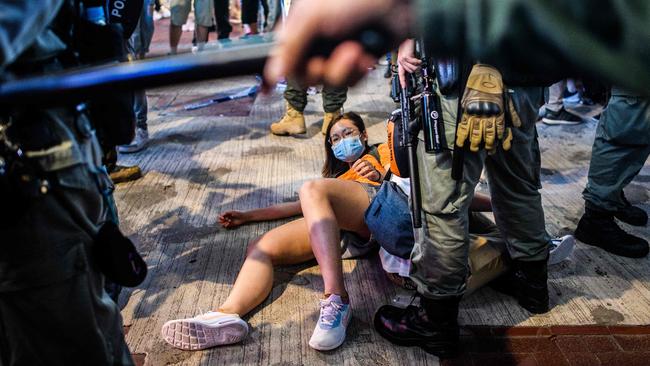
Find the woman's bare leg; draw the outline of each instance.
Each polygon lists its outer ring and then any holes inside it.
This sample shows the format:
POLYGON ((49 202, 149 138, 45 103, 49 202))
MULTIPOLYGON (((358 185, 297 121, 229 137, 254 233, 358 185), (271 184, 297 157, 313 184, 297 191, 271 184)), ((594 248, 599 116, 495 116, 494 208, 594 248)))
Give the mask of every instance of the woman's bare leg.
POLYGON ((247 257, 240 271, 233 287, 225 302, 220 306, 219 311, 227 313, 233 313, 243 316, 265 300, 271 291, 273 283, 273 269, 274 265, 302 263, 314 258, 310 244, 305 219, 298 219, 273 229, 261 236, 251 243, 248 249, 247 257))
POLYGON ((307 224, 312 250, 320 266, 324 282, 324 294, 335 294, 345 297, 347 293, 344 286, 343 280, 339 230, 343 229, 355 232, 363 236, 370 236, 364 221, 364 214, 369 204, 368 196, 365 190, 359 183, 336 179, 321 179, 307 182, 302 186, 299 193, 302 210, 307 224))

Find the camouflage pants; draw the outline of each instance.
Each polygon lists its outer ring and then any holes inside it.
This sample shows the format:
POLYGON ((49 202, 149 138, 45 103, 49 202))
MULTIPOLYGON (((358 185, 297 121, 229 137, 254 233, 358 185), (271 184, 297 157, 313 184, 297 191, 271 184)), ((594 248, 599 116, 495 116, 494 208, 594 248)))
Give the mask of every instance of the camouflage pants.
MULTIPOLYGON (((346 87, 332 87, 325 84, 322 91, 323 105, 323 110, 327 113, 335 112, 341 109, 346 101, 348 88, 346 87)), ((301 87, 299 84, 291 80, 287 80, 287 87, 284 93, 285 100, 295 109, 301 112, 303 112, 307 104, 307 94, 306 89, 301 87)))
POLYGON ((457 98, 442 98, 445 133, 448 149, 438 154, 425 154, 422 140, 418 145, 418 164, 420 172, 420 184, 422 195, 422 228, 415 231, 416 244, 411 255, 412 262, 411 277, 418 286, 418 292, 428 297, 435 298, 460 295, 465 291, 468 274, 468 254, 470 246, 468 232, 468 209, 474 195, 474 191, 484 166, 487 172, 495 220, 505 242, 511 258, 521 260, 542 260, 547 258, 550 238, 546 231, 540 192, 540 153, 535 125, 538 107, 541 103, 542 88, 529 89, 515 89, 514 103, 523 123, 523 127, 514 129, 511 151, 504 151, 499 148, 495 154, 489 156, 483 148, 476 153, 465 151, 463 178, 459 181, 452 179, 451 175, 457 104, 457 98))

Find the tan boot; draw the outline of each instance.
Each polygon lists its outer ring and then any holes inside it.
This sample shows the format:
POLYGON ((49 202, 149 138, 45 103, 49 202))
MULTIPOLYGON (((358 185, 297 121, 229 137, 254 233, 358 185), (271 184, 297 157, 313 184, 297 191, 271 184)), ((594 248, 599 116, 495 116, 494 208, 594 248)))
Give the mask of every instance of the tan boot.
POLYGON ((286 112, 282 119, 275 123, 271 124, 270 129, 273 134, 278 135, 287 135, 302 134, 306 132, 306 129, 304 115, 303 113, 298 111, 294 108, 287 102, 287 107, 286 112))
POLYGON ((322 127, 321 131, 323 135, 325 135, 329 126, 334 119, 341 115, 340 110, 338 110, 334 112, 326 112, 324 115, 322 127))
POLYGON ((115 169, 110 173, 110 177, 114 184, 117 184, 136 180, 142 177, 142 173, 141 169, 137 166, 123 166, 117 165, 115 169))

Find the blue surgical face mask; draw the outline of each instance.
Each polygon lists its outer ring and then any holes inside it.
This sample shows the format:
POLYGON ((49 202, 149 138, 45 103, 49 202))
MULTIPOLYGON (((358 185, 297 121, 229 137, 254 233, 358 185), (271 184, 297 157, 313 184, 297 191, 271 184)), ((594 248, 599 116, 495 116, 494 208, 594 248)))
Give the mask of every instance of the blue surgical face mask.
POLYGON ((337 159, 346 162, 350 163, 355 161, 361 157, 365 149, 365 147, 361 140, 359 136, 353 136, 342 139, 336 145, 332 146, 333 153, 337 159))

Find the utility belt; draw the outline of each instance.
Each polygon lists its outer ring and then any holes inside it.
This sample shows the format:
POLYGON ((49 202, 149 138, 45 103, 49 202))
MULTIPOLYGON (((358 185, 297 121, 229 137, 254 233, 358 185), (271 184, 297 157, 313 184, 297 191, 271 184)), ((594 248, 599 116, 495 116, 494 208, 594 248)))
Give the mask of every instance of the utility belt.
POLYGON ((41 198, 60 186, 61 182, 57 172, 78 165, 85 165, 89 171, 97 176, 97 183, 99 191, 112 191, 112 184, 109 178, 101 176, 101 152, 97 143, 94 131, 85 115, 84 106, 80 105, 75 109, 44 109, 31 111, 23 110, 4 117, 0 124, 0 185, 3 202, 10 202, 0 208, 0 227, 19 219, 33 201, 41 198))

